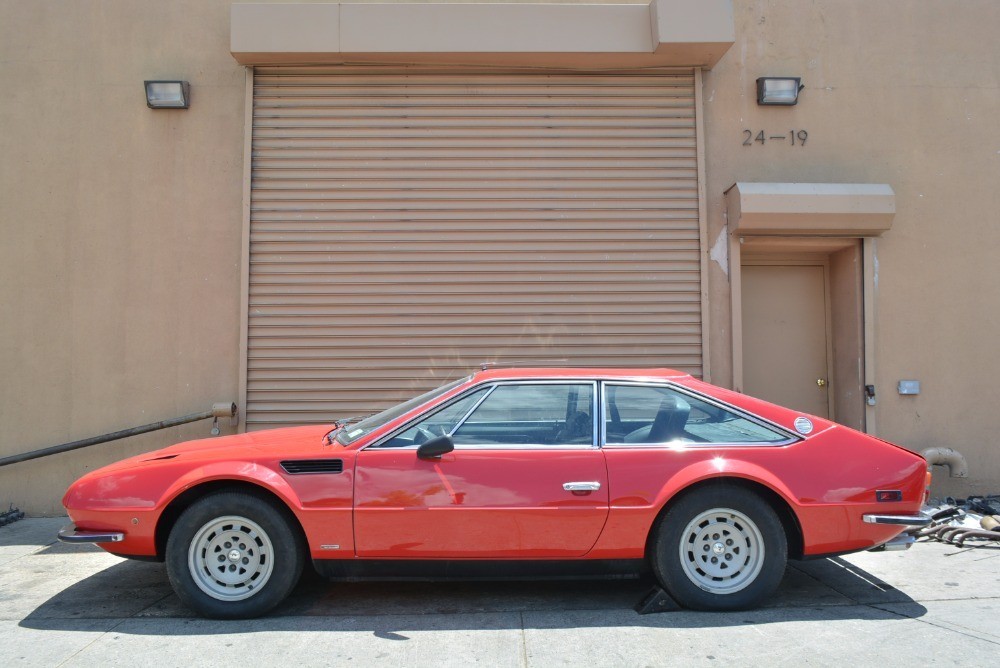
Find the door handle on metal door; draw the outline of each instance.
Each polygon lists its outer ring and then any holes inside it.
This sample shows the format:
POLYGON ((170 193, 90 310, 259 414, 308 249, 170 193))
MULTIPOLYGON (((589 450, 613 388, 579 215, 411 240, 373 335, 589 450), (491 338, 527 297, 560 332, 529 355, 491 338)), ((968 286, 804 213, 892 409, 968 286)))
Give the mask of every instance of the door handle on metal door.
POLYGON ((601 486, 600 482, 568 482, 563 484, 563 490, 574 492, 583 491, 598 491, 601 486))

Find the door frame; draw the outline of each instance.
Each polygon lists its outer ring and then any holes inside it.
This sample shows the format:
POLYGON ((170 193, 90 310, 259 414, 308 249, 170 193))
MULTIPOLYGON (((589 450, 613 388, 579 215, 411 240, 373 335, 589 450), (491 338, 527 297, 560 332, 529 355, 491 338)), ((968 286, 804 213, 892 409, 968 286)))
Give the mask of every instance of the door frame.
MULTIPOLYGON (((744 377, 742 283, 743 247, 745 240, 752 238, 759 242, 773 242, 774 254, 783 257, 800 257, 809 254, 826 256, 861 241, 861 283, 862 311, 861 315, 863 367, 862 371, 863 385, 875 385, 876 364, 877 286, 877 238, 854 236, 823 237, 815 236, 788 236, 748 237, 735 233, 729 233, 730 298, 731 320, 732 388, 743 393, 744 377)), ((863 432, 877 436, 876 412, 874 406, 865 402, 863 432)), ((830 292, 829 272, 827 268, 826 281, 828 318, 827 326, 831 327, 829 290, 830 292)), ((770 254, 763 250, 746 254, 762 258, 770 254)), ((828 369, 833 363, 832 354, 828 354, 828 369)), ((748 257, 746 263, 753 264, 755 259, 748 257)), ((828 333, 828 349, 832 344, 832 340, 828 333)), ((807 265, 816 263, 805 258, 807 265)), ((832 400, 832 393, 828 393, 828 400, 832 400)))

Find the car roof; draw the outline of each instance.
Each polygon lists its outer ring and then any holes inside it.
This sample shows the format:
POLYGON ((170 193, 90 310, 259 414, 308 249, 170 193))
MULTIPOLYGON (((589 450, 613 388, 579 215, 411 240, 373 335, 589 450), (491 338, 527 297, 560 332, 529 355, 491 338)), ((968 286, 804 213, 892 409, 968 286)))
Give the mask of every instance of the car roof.
POLYGON ((577 368, 555 367, 513 367, 511 368, 490 368, 476 372, 472 377, 473 381, 545 378, 578 378, 616 380, 654 380, 688 378, 690 374, 667 368, 577 368))

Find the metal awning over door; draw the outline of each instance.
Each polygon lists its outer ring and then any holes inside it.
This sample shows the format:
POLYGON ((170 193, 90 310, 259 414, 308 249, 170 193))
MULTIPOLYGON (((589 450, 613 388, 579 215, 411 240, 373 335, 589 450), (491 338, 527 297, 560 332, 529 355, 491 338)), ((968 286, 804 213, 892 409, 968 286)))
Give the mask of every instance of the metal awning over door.
POLYGON ((333 418, 370 412, 474 370, 483 361, 550 366, 666 366, 701 374, 702 348, 694 72, 540 72, 369 67, 365 68, 275 67, 254 70, 246 421, 248 428, 330 422, 333 418))

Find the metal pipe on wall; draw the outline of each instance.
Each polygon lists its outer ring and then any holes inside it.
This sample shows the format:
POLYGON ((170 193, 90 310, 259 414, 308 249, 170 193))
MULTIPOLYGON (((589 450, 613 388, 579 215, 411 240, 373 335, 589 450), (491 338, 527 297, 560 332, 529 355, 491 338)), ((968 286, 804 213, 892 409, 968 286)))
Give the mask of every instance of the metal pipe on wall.
POLYGON ((927 461, 929 467, 935 465, 943 465, 948 467, 950 477, 954 477, 961 478, 968 477, 969 473, 968 465, 964 456, 957 451, 950 448, 929 448, 922 451, 921 454, 927 461))
POLYGON ((237 404, 223 402, 214 404, 211 410, 170 419, 109 433, 15 455, 0 458, 0 467, 74 450, 98 444, 142 434, 209 418, 234 417, 237 413, 237 404))

